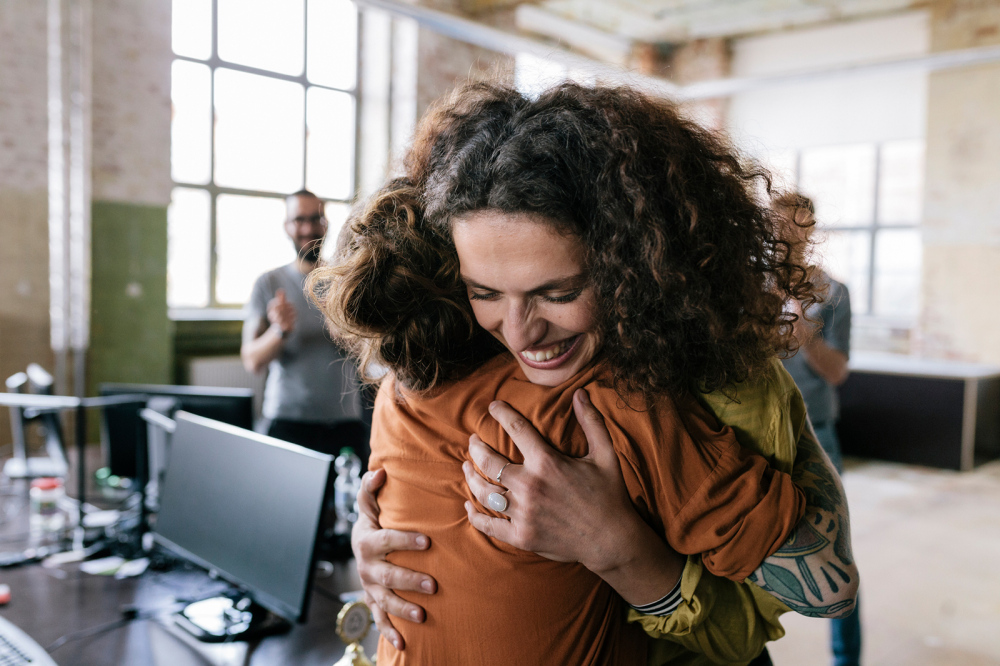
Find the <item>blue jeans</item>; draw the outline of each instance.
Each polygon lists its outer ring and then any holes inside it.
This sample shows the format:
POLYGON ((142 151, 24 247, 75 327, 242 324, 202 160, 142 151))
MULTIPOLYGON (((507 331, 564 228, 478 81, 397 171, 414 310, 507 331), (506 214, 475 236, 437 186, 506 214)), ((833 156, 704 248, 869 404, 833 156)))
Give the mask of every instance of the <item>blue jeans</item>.
MULTIPOLYGON (((833 666, 858 666, 860 662, 861 644, 862 640, 861 633, 859 603, 850 615, 844 618, 831 620, 831 647, 833 655, 833 666)), ((817 438, 821 446, 831 459, 838 473, 842 472, 842 459, 840 443, 836 431, 835 420, 818 425, 814 424, 817 438)))

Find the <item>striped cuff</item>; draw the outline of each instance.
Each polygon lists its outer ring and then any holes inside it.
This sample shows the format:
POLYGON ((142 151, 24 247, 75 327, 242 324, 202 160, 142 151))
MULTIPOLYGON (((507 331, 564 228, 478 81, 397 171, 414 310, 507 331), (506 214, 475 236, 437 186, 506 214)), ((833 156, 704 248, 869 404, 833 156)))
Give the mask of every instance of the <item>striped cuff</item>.
POLYGON ((632 608, 643 615, 659 616, 661 617, 669 615, 675 611, 683 601, 681 594, 681 582, 679 579, 674 588, 665 596, 659 600, 651 603, 639 606, 632 605, 632 608))

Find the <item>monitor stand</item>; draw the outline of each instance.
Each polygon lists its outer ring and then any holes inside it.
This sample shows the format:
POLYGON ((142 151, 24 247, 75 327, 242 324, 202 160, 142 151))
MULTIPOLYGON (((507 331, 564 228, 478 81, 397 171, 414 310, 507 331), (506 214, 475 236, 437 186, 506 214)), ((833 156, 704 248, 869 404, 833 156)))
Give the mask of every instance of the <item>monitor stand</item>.
POLYGON ((174 615, 175 622, 200 641, 212 643, 239 641, 252 641, 270 635, 287 632, 291 628, 291 624, 253 601, 250 597, 238 593, 234 596, 218 596, 192 603, 174 615))

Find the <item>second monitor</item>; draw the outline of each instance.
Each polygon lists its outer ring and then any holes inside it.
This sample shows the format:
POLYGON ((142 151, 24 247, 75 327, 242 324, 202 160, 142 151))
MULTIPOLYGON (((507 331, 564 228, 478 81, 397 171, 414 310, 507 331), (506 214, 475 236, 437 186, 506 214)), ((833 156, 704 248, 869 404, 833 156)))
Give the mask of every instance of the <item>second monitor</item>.
MULTIPOLYGON (((248 389, 169 385, 106 383, 99 386, 100 396, 135 394, 172 398, 177 402, 176 407, 190 413, 246 429, 253 429, 253 391, 248 389)), ((106 407, 102 412, 101 438, 106 461, 111 473, 120 477, 137 478, 136 453, 138 446, 147 446, 147 432, 146 425, 139 415, 142 406, 137 404, 106 407)))

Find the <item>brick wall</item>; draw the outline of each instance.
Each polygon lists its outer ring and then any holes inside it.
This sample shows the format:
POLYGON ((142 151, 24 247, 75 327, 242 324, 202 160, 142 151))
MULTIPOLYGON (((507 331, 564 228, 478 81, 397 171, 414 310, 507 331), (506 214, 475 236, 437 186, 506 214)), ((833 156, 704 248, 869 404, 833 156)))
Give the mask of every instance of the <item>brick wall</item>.
MULTIPOLYGON (((927 158, 924 215, 923 335, 922 350, 926 354, 1000 364, 1000 310, 995 286, 1000 282, 1000 199, 995 194, 1000 174, 1000 65, 985 65, 935 73, 930 76, 927 122, 927 158)), ((932 7, 932 51, 940 51, 1000 44, 1000 0, 952 0, 936 2, 932 7)))

